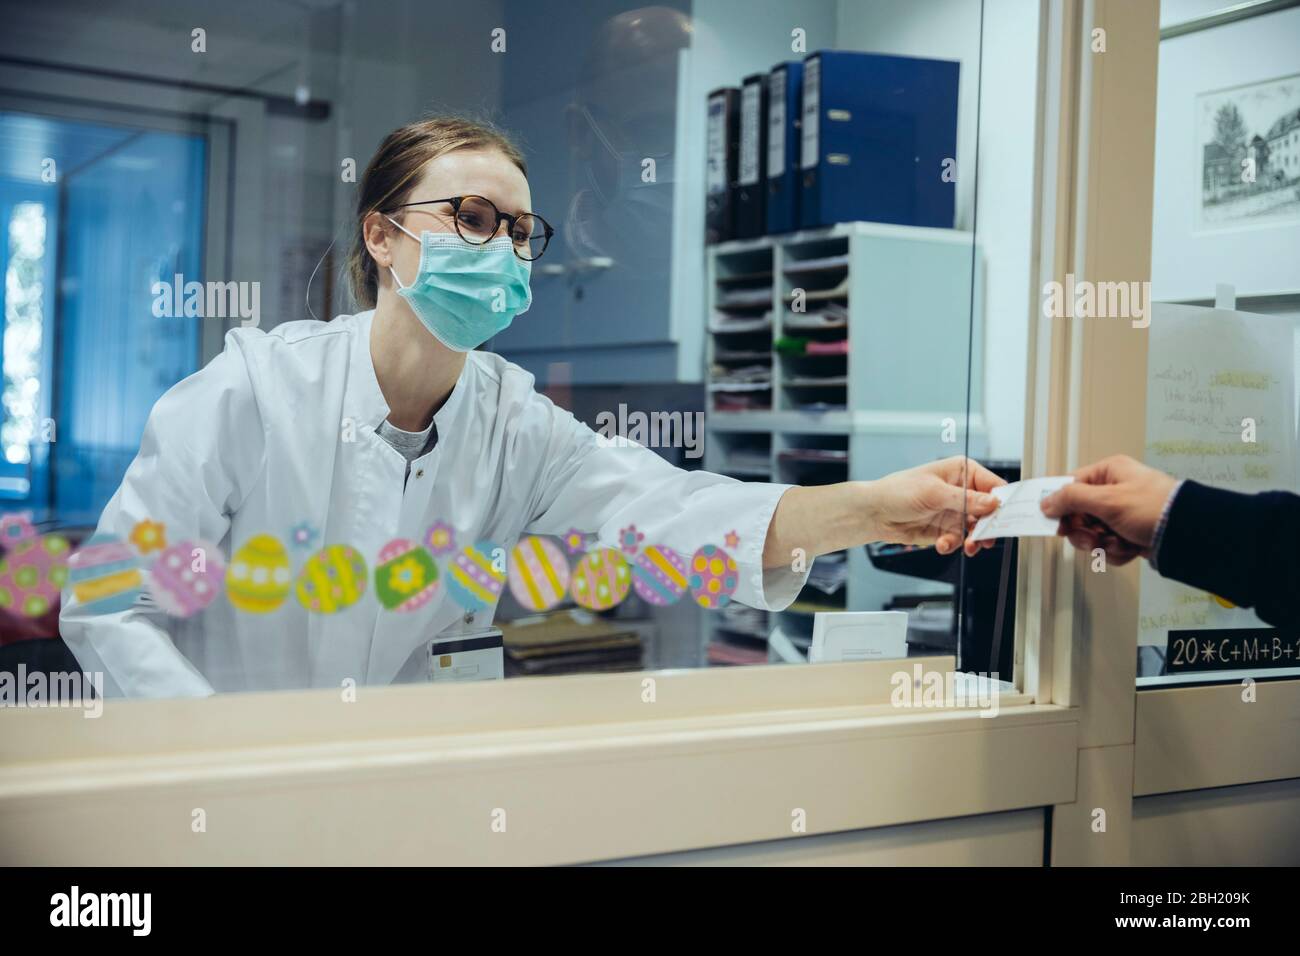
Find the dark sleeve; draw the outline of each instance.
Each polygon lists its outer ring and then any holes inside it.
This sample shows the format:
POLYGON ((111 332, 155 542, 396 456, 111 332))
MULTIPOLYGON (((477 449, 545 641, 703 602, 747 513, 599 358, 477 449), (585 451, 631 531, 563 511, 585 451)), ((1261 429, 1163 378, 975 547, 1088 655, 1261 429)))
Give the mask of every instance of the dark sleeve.
POLYGON ((1171 508, 1157 558, 1158 570, 1161 575, 1219 595, 1241 607, 1254 608, 1260 618, 1273 626, 1300 627, 1300 496, 1281 491, 1247 495, 1185 481, 1178 491, 1171 508))

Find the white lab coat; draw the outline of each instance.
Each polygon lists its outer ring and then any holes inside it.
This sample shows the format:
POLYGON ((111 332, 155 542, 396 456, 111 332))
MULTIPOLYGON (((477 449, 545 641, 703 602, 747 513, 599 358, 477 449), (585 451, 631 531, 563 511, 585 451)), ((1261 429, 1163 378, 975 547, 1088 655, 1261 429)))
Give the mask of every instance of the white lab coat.
MULTIPOLYGON (((368 343, 373 312, 322 322, 305 321, 229 332, 222 355, 168 391, 153 408, 136 457, 100 519, 98 530, 126 538, 144 518, 164 523, 169 544, 198 539, 218 543, 225 558, 256 534, 271 533, 289 546, 289 530, 304 521, 320 531, 315 545, 351 544, 372 568, 379 550, 395 537, 420 542, 435 519, 453 524, 458 546, 488 539, 509 550, 523 533, 562 535, 572 528, 597 534, 600 545, 617 547, 620 528, 635 524, 646 544, 664 544, 687 556, 704 543, 722 546, 729 531, 740 537, 731 552, 741 570, 736 601, 778 611, 792 602, 808 575, 784 569, 763 572, 761 558, 768 525, 786 485, 744 483, 710 473, 681 471, 641 445, 612 446, 533 389, 533 375, 493 354, 472 352, 448 401, 435 415, 438 443, 411 465, 374 431, 389 413, 374 372, 368 343)), ((266 615, 237 611, 223 595, 193 619, 177 620, 139 603, 127 612, 91 616, 65 591, 60 631, 84 670, 103 672, 108 695, 181 696, 226 691, 374 684, 425 679, 426 644, 433 637, 487 627, 496 609, 466 614, 441 585, 434 600, 415 612, 382 610, 371 582, 361 602, 334 614, 308 613, 292 593, 278 609, 266 615)), ((292 553, 295 575, 310 552, 292 553)))

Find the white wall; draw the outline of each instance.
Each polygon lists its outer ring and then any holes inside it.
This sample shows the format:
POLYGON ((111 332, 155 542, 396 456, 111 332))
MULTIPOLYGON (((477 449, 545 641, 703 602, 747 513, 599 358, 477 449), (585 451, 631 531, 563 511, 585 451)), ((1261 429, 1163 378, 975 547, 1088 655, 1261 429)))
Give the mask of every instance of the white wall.
POLYGON ((838 48, 958 60, 961 64, 961 89, 959 98, 957 228, 974 229, 986 266, 984 377, 983 409, 988 425, 990 458, 1020 458, 1023 446, 1024 394, 1027 377, 1027 331, 1032 300, 1030 271, 1034 125, 1037 100, 1038 3, 1034 0, 1002 0, 984 5, 983 57, 980 48, 980 4, 975 0, 843 0, 839 3, 835 44, 838 48), (975 163, 978 106, 978 170, 975 163), (978 103, 975 95, 977 80, 981 85, 978 103))

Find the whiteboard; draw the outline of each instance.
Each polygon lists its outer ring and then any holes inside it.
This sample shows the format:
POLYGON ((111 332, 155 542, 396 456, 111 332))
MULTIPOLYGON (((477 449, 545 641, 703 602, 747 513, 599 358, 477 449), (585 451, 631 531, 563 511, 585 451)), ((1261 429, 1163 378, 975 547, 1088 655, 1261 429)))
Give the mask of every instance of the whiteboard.
MULTIPOLYGON (((1242 492, 1297 489, 1297 443, 1295 405, 1294 324, 1290 318, 1154 302, 1149 338, 1145 461, 1175 476, 1242 492)), ((1139 643, 1164 646, 1169 629, 1263 627, 1254 612, 1235 607, 1210 594, 1161 577, 1144 564, 1141 571, 1139 643)), ((1230 561, 1232 555, 1208 556, 1230 561)))

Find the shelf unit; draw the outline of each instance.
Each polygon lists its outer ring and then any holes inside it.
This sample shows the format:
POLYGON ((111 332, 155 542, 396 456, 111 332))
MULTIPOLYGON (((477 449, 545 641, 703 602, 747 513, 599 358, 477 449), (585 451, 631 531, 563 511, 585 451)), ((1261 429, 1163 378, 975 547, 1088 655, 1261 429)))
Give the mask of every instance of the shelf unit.
MULTIPOLYGON (((964 451, 968 430, 971 455, 983 456, 987 442, 981 406, 983 391, 982 266, 969 232, 869 223, 847 223, 821 229, 714 245, 707 252, 706 424, 705 468, 740 479, 808 485, 874 477, 964 451), (966 421, 968 378, 971 411, 966 421)), ((896 594, 945 594, 947 586, 875 570, 861 547, 847 552, 846 585, 831 597, 807 586, 792 610, 768 617, 761 627, 747 621, 753 636, 778 624, 798 645, 810 635, 813 609, 875 610, 896 594)), ((731 630, 725 615, 714 613, 705 629, 711 639, 731 630)))

